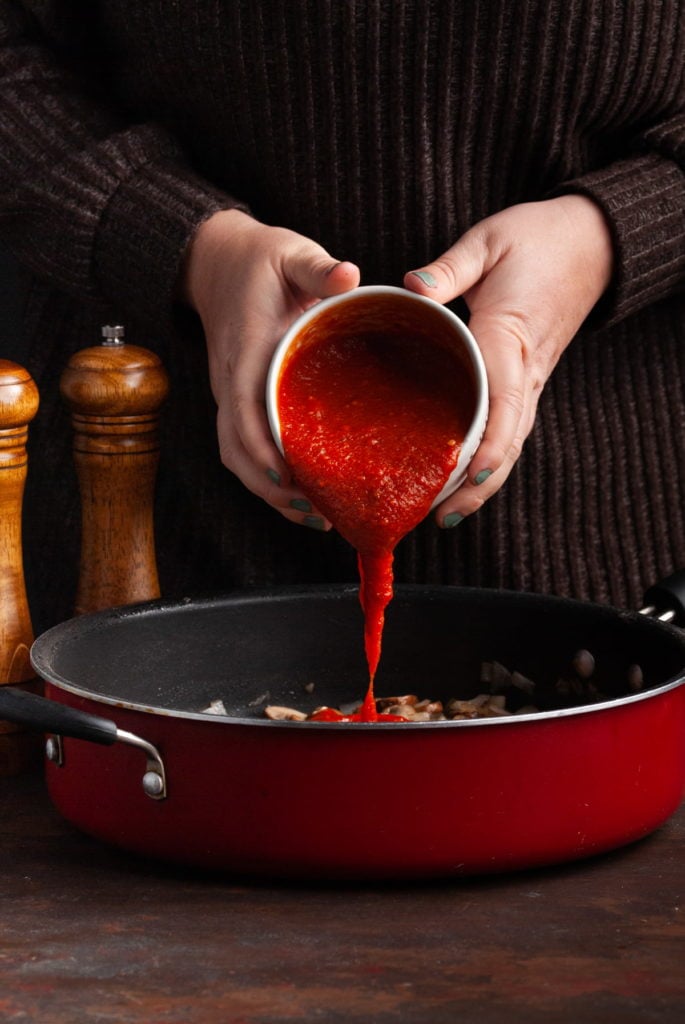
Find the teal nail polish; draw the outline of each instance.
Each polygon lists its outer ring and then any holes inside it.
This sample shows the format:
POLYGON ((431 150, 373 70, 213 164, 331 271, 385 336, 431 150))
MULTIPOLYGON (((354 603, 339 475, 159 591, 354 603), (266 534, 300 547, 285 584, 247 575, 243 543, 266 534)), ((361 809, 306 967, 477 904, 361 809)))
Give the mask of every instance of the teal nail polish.
POLYGON ((314 515, 306 515, 302 521, 303 525, 318 530, 325 530, 325 523, 322 517, 314 515))
POLYGON ((292 499, 289 504, 294 509, 301 512, 308 513, 312 511, 312 507, 309 501, 305 499, 292 499))
POLYGON ((433 275, 429 272, 424 270, 412 272, 414 276, 418 277, 425 285, 431 288, 437 288, 437 282, 433 275))
POLYGON ((275 470, 269 467, 266 471, 267 475, 272 482, 280 487, 281 481, 281 477, 279 473, 275 470))
POLYGON ((483 483, 491 476, 493 471, 490 469, 483 469, 475 476, 474 480, 475 484, 479 485, 483 483))
POLYGON ((443 522, 443 527, 449 529, 457 526, 465 517, 456 511, 445 516, 443 522))

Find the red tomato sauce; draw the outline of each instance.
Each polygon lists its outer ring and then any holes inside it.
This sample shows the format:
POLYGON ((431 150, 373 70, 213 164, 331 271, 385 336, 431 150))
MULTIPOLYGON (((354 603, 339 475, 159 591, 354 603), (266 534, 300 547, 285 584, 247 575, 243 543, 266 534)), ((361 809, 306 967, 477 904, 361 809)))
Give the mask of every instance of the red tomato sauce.
POLYGON ((418 320, 412 308, 406 322, 398 317, 395 303, 386 315, 378 297, 328 311, 324 324, 308 324, 285 361, 279 381, 279 417, 286 460, 303 492, 357 551, 360 577, 360 599, 365 619, 364 641, 370 683, 363 706, 354 717, 334 712, 320 720, 373 721, 394 717, 377 715, 372 687, 380 658, 385 610, 393 595, 393 552, 398 542, 424 519, 456 464, 463 439, 475 409, 475 391, 472 371, 438 314, 418 320), (359 308, 364 301, 370 324, 359 327, 359 308))

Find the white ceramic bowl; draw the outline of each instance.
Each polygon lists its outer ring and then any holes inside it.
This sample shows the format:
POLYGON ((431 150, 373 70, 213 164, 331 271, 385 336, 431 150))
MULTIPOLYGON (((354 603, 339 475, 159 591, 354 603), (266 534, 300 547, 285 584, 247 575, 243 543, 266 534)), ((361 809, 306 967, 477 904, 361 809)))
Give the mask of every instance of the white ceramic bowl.
POLYGON ((360 325, 364 324, 370 308, 369 300, 377 296, 391 326, 409 315, 416 323, 416 318, 439 317, 443 319, 458 346, 462 349, 472 370, 476 401, 473 418, 465 436, 457 463, 447 482, 433 503, 433 508, 461 485, 465 478, 468 466, 482 438, 488 415, 488 382, 484 363, 476 341, 466 325, 450 310, 431 299, 400 288, 388 286, 365 286, 321 301, 308 309, 292 324, 279 343, 272 358, 267 378, 266 407, 270 426, 275 442, 283 455, 278 399, 280 374, 286 357, 292 347, 297 346, 306 327, 308 338, 319 324, 323 333, 328 337, 342 305, 346 306, 346 329, 349 329, 350 313, 357 303, 360 311, 360 325), (334 317, 330 311, 337 311, 334 317))

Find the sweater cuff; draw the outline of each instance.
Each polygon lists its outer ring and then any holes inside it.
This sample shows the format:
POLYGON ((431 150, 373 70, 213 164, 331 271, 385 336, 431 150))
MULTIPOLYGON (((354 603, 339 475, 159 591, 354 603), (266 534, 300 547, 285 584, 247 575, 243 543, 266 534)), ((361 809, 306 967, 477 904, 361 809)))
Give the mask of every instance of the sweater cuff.
POLYGON ((627 316, 672 294, 684 285, 685 272, 685 176, 673 161, 655 154, 651 154, 621 161, 563 184, 554 190, 554 194, 581 193, 594 200, 603 211, 612 232, 615 257, 615 267, 612 285, 597 307, 592 319, 604 326, 620 321, 627 316))
POLYGON ((115 308, 121 309, 124 316, 132 316, 148 327, 166 332, 173 323, 177 279, 188 243, 201 223, 218 210, 247 207, 189 170, 171 162, 159 162, 135 167, 113 194, 101 218, 95 242, 95 273, 101 288, 115 308))

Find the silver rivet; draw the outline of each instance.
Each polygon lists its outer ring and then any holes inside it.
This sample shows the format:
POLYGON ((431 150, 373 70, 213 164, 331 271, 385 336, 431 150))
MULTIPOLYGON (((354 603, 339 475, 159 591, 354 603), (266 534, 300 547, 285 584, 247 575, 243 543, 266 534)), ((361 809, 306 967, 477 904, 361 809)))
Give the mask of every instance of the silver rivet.
POLYGON ((143 777, 142 782, 143 789, 146 794, 151 797, 156 797, 160 796, 164 788, 164 783, 162 778, 157 772, 151 771, 147 771, 143 777))
POLYGON ((46 741, 45 748, 45 752, 47 759, 58 764, 60 757, 59 743, 53 737, 49 737, 46 741))

